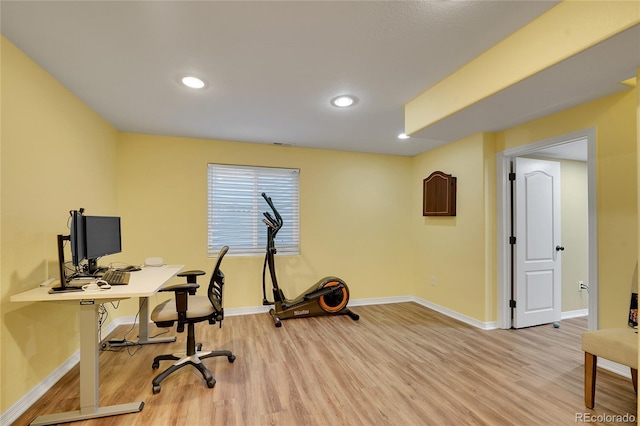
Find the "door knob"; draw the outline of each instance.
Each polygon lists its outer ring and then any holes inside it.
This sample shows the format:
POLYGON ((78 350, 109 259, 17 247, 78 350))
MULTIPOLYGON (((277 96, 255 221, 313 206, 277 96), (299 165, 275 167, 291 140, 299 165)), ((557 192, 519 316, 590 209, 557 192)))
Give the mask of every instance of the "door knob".
POLYGON ((564 251, 565 248, 562 246, 559 245, 555 247, 556 251, 564 251))

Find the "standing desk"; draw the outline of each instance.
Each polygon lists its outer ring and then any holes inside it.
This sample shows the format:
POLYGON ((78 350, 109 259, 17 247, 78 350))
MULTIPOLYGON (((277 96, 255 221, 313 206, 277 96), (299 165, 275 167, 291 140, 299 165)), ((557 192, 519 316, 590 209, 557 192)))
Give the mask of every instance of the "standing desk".
POLYGON ((103 407, 99 407, 99 369, 98 312, 100 304, 134 297, 138 297, 140 309, 139 328, 139 343, 143 344, 175 341, 175 337, 158 339, 149 337, 149 318, 148 297, 153 295, 170 279, 182 269, 185 265, 166 265, 159 267, 144 267, 139 271, 131 272, 129 285, 114 286, 110 289, 102 290, 49 294, 49 287, 39 287, 10 297, 11 302, 50 302, 74 304, 79 307, 80 335, 80 410, 39 416, 30 425, 43 425, 61 423, 142 411, 144 405, 142 401, 103 407))

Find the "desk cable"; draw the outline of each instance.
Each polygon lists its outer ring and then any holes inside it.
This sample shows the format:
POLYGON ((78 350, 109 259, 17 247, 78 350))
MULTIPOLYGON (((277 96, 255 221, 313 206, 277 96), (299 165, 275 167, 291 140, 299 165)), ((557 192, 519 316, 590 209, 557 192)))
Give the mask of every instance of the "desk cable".
MULTIPOLYGON (((133 356, 139 349, 140 345, 136 342, 128 339, 127 337, 133 330, 138 322, 138 319, 142 308, 147 301, 145 299, 139 308, 134 318, 134 321, 129 330, 124 333, 123 339, 111 339, 110 341, 116 340, 120 343, 124 343, 123 347, 127 349, 128 355, 133 356), (135 351, 130 350, 133 345, 137 347, 135 351)), ((108 317, 108 311, 102 303, 99 310, 100 314, 99 319, 100 328, 99 333, 99 341, 102 342, 101 329, 102 321, 108 317), (104 317, 101 315, 104 310, 104 317)), ((116 350, 106 343, 101 343, 101 351, 109 351, 118 352, 122 351, 120 346, 116 350)), ((120 302, 114 303, 115 302, 110 302, 114 309, 118 309, 120 302)))
MULTIPOLYGON (((101 342, 103 341, 102 334, 102 326, 109 316, 109 312, 105 305, 106 304, 100 304, 98 310, 98 341, 101 342)), ((113 351, 112 349, 108 349, 108 345, 105 343, 101 343, 100 350, 104 351, 108 350, 113 351)), ((113 303, 115 302, 110 302, 114 309, 118 309, 120 301, 113 303)))
MULTIPOLYGON (((118 343, 126 343, 123 347, 127 348, 128 355, 133 356, 140 349, 141 345, 134 341, 128 340, 127 336, 136 328, 142 308, 148 301, 145 297, 134 318, 134 321, 129 330, 124 333, 123 339, 119 340, 118 343), (135 351, 130 350, 133 345, 137 347, 135 351)), ((102 334, 101 336, 103 322, 108 318, 109 313, 104 304, 101 304, 99 310, 99 341, 102 342, 102 334)), ((111 348, 107 343, 101 343, 101 351, 108 351, 119 352, 121 348, 115 349, 111 348)), ((169 333, 170 329, 168 328, 161 332, 149 338, 154 338, 169 333)), ((118 309, 120 303, 118 300, 117 304, 113 302, 110 302, 114 309, 118 309)))

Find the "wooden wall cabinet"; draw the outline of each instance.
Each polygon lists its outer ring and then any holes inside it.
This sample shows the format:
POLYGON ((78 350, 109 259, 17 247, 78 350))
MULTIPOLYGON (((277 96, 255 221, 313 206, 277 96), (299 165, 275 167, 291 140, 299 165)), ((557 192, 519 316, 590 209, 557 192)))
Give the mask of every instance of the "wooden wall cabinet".
POLYGON ((453 176, 440 171, 436 171, 423 180, 423 216, 456 216, 456 191, 457 179, 453 176))

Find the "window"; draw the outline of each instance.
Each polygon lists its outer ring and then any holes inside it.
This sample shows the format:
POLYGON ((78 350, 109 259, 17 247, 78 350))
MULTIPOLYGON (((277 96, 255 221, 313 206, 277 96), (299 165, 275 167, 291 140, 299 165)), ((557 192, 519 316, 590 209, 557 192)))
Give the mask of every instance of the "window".
POLYGON ((284 223, 282 228, 277 234, 275 243, 279 253, 286 254, 299 254, 299 169, 290 169, 208 164, 208 256, 215 256, 223 245, 228 245, 232 254, 252 255, 265 253, 267 235, 266 226, 262 221, 263 213, 271 210, 261 194, 266 193, 272 200, 274 205, 282 217, 284 223))

